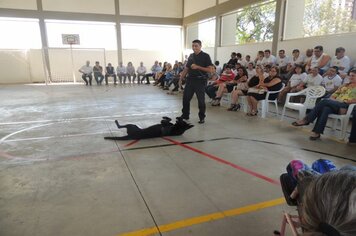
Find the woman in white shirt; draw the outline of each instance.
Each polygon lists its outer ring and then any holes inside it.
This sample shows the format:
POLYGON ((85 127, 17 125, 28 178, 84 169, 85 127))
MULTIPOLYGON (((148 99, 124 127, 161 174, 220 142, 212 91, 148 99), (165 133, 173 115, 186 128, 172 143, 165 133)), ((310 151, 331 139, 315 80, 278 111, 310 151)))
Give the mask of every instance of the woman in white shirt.
POLYGON ((303 81, 306 79, 307 75, 304 71, 303 73, 303 66, 301 65, 295 65, 294 73, 288 82, 286 87, 279 93, 278 100, 279 103, 284 104, 285 102, 286 97, 287 93, 292 92, 297 92, 303 90, 301 89, 305 89, 300 85, 303 85, 303 81))

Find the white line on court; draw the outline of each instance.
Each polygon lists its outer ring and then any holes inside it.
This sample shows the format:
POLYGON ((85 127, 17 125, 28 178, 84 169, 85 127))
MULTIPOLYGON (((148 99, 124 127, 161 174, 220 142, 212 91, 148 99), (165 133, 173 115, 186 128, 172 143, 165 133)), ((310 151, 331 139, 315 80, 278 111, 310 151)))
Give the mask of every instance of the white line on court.
MULTIPOLYGON (((79 118, 58 119, 52 120, 48 120, 28 121, 10 122, 6 122, 0 123, 0 125, 9 125, 28 124, 38 123, 55 122, 68 122, 80 120, 84 120, 101 119, 115 118, 126 117, 139 116, 156 115, 163 114, 167 114, 167 112, 157 112, 153 113, 136 113, 124 115, 120 115, 104 116, 85 117, 79 118)), ((169 113, 178 113, 178 111, 173 111, 169 113)))

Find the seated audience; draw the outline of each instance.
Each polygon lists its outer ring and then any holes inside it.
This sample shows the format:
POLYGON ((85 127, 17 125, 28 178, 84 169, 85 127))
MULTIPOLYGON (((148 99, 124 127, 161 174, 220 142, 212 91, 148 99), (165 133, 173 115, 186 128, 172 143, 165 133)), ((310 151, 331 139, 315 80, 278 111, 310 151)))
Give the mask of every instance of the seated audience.
POLYGON ((319 86, 322 84, 323 78, 319 73, 319 68, 317 67, 313 67, 315 68, 312 68, 303 82, 304 83, 304 87, 319 86))
POLYGON ((299 49, 294 49, 292 52, 292 57, 287 66, 287 73, 288 73, 286 77, 287 80, 293 75, 295 67, 295 65, 302 65, 304 70, 305 65, 304 60, 304 56, 300 54, 300 53, 299 49))
POLYGON ((223 67, 224 70, 227 65, 228 65, 232 68, 235 67, 235 66, 237 63, 238 62, 236 57, 236 53, 234 52, 231 53, 231 57, 230 59, 223 67))
POLYGON ((347 74, 350 69, 350 60, 348 56, 345 56, 345 50, 343 47, 339 47, 337 48, 336 49, 335 55, 331 60, 331 67, 338 67, 339 74, 342 79, 344 79, 347 75, 347 74))
POLYGON ((128 62, 126 69, 127 74, 126 74, 130 84, 131 82, 131 76, 132 78, 132 83, 134 83, 136 78, 135 69, 135 68, 132 63, 133 62, 128 62))
POLYGON ((222 72, 222 69, 220 65, 220 62, 219 61, 215 61, 214 65, 215 63, 216 72, 219 76, 222 72))
POLYGON ((314 50, 312 49, 307 49, 306 52, 306 54, 304 58, 304 62, 303 63, 305 67, 305 70, 307 73, 310 68, 307 68, 307 64, 311 61, 313 54, 314 50))
POLYGON ((238 100, 239 96, 246 96, 248 91, 250 81, 251 82, 256 81, 256 84, 251 85, 254 86, 256 86, 259 82, 259 78, 256 74, 261 73, 263 74, 264 73, 262 68, 259 64, 259 66, 256 66, 256 67, 255 75, 253 76, 246 81, 247 82, 242 82, 237 84, 235 89, 231 92, 231 104, 229 108, 226 110, 231 111, 237 111, 241 108, 240 105, 239 103, 238 105, 238 100))
POLYGON ((315 140, 319 139, 325 128, 328 118, 329 114, 345 114, 350 103, 351 104, 356 103, 356 69, 350 71, 350 83, 340 86, 337 91, 332 94, 330 98, 321 100, 315 107, 306 117, 302 119, 292 123, 292 125, 296 126, 300 126, 307 125, 317 119, 314 126, 310 140, 315 140))
POLYGON ((88 76, 89 80, 89 84, 91 87, 92 83, 92 77, 93 69, 90 65, 90 61, 86 61, 86 64, 82 66, 79 70, 80 73, 82 73, 82 78, 85 82, 87 86, 88 84, 88 80, 86 79, 88 76))
POLYGON ((274 66, 276 63, 276 57, 272 55, 271 56, 271 51, 268 49, 264 51, 264 57, 261 62, 263 67, 267 66, 265 65, 274 66))
POLYGON ((141 82, 141 77, 144 77, 147 71, 146 72, 146 68, 143 64, 143 62, 140 62, 140 66, 138 67, 136 71, 137 73, 137 83, 140 84, 141 82))
POLYGON ((278 102, 282 104, 284 104, 286 99, 287 93, 293 93, 298 92, 304 89, 304 82, 302 81, 305 81, 307 77, 307 74, 303 72, 303 66, 301 65, 296 65, 294 71, 294 73, 288 82, 286 87, 279 93, 278 98, 278 102))
POLYGON ((290 62, 290 58, 289 57, 285 55, 285 50, 281 49, 283 50, 279 50, 279 53, 276 60, 276 64, 278 67, 280 72, 280 76, 282 76, 282 75, 287 73, 287 66, 290 62))
POLYGON ((235 76, 235 73, 231 70, 231 66, 226 66, 225 70, 224 71, 218 79, 214 81, 213 82, 212 80, 210 84, 206 86, 205 91, 209 98, 214 99, 214 101, 212 105, 215 106, 214 104, 219 105, 216 101, 216 93, 219 88, 221 84, 227 83, 234 80, 235 76))
POLYGON ((219 84, 218 91, 216 92, 216 96, 214 102, 211 104, 214 106, 220 106, 220 101, 222 97, 225 93, 230 93, 237 84, 246 82, 248 80, 247 73, 246 69, 244 67, 240 67, 238 70, 237 74, 233 80, 230 80, 219 84))
MULTIPOLYGON (((256 116, 258 112, 257 108, 258 102, 258 101, 266 99, 267 91, 276 91, 280 90, 282 86, 282 82, 278 74, 278 67, 274 66, 270 69, 269 75, 270 76, 266 77, 263 75, 263 71, 256 71, 259 78, 258 84, 253 87, 253 89, 251 89, 252 85, 250 87, 247 94, 247 98, 250 109, 250 111, 246 114, 249 116, 256 116)), ((278 94, 274 94, 270 95, 269 99, 276 99, 278 96, 278 94)))
POLYGON ((162 67, 160 66, 158 61, 155 61, 153 66, 151 68, 151 73, 145 74, 146 75, 142 78, 141 83, 146 79, 146 84, 150 84, 149 77, 151 77, 151 75, 154 79, 156 75, 156 74, 162 71, 162 67))
POLYGON ((258 51, 256 58, 254 61, 254 63, 257 67, 257 65, 262 65, 262 61, 264 57, 264 52, 262 51, 258 51))
POLYGON ((117 76, 116 78, 115 70, 111 63, 108 63, 108 66, 106 67, 105 74, 105 84, 108 85, 108 77, 113 77, 114 79, 114 85, 118 84, 117 83, 116 80, 117 82, 117 76))
POLYGON ((304 230, 303 235, 326 236, 349 236, 356 235, 356 229, 355 224, 356 220, 356 216, 355 212, 356 208, 356 171, 348 170, 341 170, 328 172, 316 177, 312 178, 305 186, 303 193, 301 205, 301 225, 304 230))
POLYGON ((96 61, 95 64, 94 68, 93 66, 94 77, 97 83, 97 85, 101 85, 101 84, 104 79, 103 73, 103 69, 101 65, 100 66, 99 61, 96 61))
POLYGON ((318 67, 319 69, 319 73, 322 75, 329 69, 330 65, 330 60, 331 60, 330 56, 323 52, 323 47, 321 46, 316 46, 313 51, 313 55, 311 59, 307 64, 306 67, 306 71, 314 67, 318 67))
POLYGON ((124 64, 121 62, 119 62, 119 65, 116 70, 118 78, 119 78, 120 84, 122 84, 122 79, 124 79, 124 83, 126 82, 126 78, 127 74, 126 67, 122 65, 124 64))
POLYGON ((248 79, 249 79, 256 75, 256 71, 253 66, 253 62, 249 62, 247 66, 247 70, 246 68, 248 75, 248 79))
POLYGON ((323 79, 321 85, 325 87, 326 91, 326 93, 325 97, 329 97, 332 93, 336 91, 342 83, 342 81, 341 77, 337 74, 338 72, 338 68, 336 67, 331 67, 328 71, 326 76, 323 79))

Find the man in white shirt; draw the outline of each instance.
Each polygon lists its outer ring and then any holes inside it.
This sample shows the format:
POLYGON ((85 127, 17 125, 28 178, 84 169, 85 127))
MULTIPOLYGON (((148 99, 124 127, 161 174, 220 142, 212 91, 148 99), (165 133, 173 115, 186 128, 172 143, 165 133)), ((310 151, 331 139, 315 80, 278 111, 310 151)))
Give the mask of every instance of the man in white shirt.
POLYGON ((322 81, 322 86, 324 86, 327 92, 326 96, 324 97, 328 97, 337 90, 342 83, 342 81, 341 77, 337 74, 338 70, 338 68, 336 67, 332 67, 328 69, 327 76, 324 77, 322 81))
POLYGON ((281 80, 286 80, 288 71, 287 70, 287 66, 290 62, 290 58, 289 57, 285 55, 285 50, 281 49, 283 50, 279 50, 278 56, 276 60, 276 64, 278 67, 280 71, 280 77, 283 79, 281 80))
POLYGON ((141 82, 141 76, 144 77, 146 73, 146 68, 143 64, 143 62, 140 62, 140 66, 137 68, 136 73, 137 71, 138 84, 142 83, 141 82))
POLYGON ((319 68, 319 72, 322 76, 330 67, 331 56, 330 58, 330 56, 323 52, 323 47, 319 45, 319 46, 314 47, 313 55, 311 59, 306 66, 306 70, 307 72, 310 68, 317 67, 319 68))
POLYGON ((215 63, 216 73, 216 74, 220 76, 222 72, 222 67, 221 69, 220 62, 219 61, 215 61, 214 65, 215 63))
POLYGON ((307 64, 311 61, 313 54, 313 49, 307 49, 306 52, 303 63, 305 66, 305 68, 307 64))
POLYGON ((305 87, 317 86, 321 85, 322 81, 323 81, 323 77, 319 74, 319 68, 317 67, 315 67, 311 69, 306 78, 303 82, 305 87))
POLYGON ((254 66, 253 60, 252 62, 251 57, 250 55, 246 55, 244 61, 243 59, 242 65, 246 68, 248 68, 248 66, 250 62, 253 63, 254 66))
POLYGON ((350 68, 350 60, 348 56, 345 56, 345 49, 342 47, 337 47, 336 50, 335 56, 332 58, 331 63, 331 67, 335 66, 338 67, 339 74, 342 79, 344 79, 347 75, 348 72, 350 68))
POLYGON ((93 69, 90 65, 90 61, 86 61, 86 65, 83 65, 79 70, 80 73, 82 73, 82 78, 85 82, 87 86, 88 84, 88 80, 85 78, 88 77, 89 79, 89 85, 92 86, 92 77, 93 69))
POLYGON ((158 61, 155 61, 153 66, 151 68, 151 73, 145 74, 146 75, 142 78, 141 82, 141 84, 146 77, 146 84, 150 84, 149 78, 151 75, 154 79, 157 73, 162 71, 162 67, 160 65, 158 61))
POLYGON ((249 62, 246 70, 248 74, 248 79, 250 79, 254 76, 256 75, 256 71, 253 67, 254 63, 253 62, 249 62))
POLYGON ((268 49, 264 51, 264 58, 262 60, 261 64, 265 67, 267 65, 274 66, 276 64, 276 60, 275 56, 271 55, 271 51, 268 49))
POLYGON ((122 83, 122 79, 124 79, 124 83, 126 82, 126 78, 127 74, 126 68, 127 67, 123 66, 123 62, 119 62, 119 65, 116 70, 120 83, 121 85, 122 83))

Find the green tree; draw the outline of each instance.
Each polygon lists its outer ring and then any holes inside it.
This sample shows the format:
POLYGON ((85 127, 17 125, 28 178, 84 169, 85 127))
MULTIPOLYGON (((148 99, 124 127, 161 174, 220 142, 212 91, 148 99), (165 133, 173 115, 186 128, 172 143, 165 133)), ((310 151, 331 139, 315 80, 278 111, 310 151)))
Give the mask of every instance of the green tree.
POLYGON ((348 32, 355 31, 356 29, 356 22, 352 18, 350 9, 345 6, 347 5, 338 4, 338 2, 331 0, 305 0, 305 8, 303 24, 304 28, 304 36, 315 36, 348 32))
POLYGON ((237 13, 236 18, 236 43, 241 44, 251 42, 256 42, 271 41, 273 38, 273 32, 275 16, 275 10, 276 6, 275 2, 259 5, 254 5, 246 7, 237 13))

